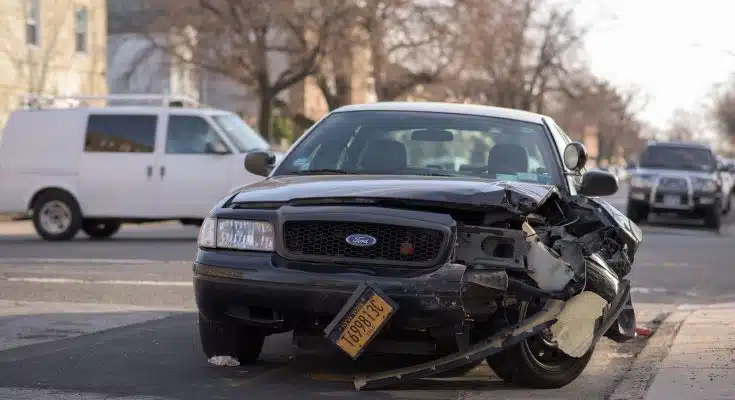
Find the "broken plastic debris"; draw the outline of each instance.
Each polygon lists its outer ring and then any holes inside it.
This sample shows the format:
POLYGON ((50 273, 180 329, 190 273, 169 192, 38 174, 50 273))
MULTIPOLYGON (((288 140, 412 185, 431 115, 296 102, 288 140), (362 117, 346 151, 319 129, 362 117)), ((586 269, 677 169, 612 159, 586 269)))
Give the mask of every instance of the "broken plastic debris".
POLYGON ((522 228, 527 237, 526 240, 530 247, 527 255, 528 271, 529 276, 537 283, 539 288, 543 290, 556 291, 561 291, 574 276, 574 272, 570 268, 563 260, 561 260, 554 250, 542 243, 535 230, 526 222, 523 222, 522 228))
POLYGON ((564 305, 563 309, 557 318, 557 322, 550 327, 551 331, 559 349, 570 356, 579 358, 586 354, 593 342, 595 326, 595 322, 603 313, 604 308, 607 303, 605 299, 595 293, 589 291, 585 291, 569 299, 564 305))
POLYGON ((648 337, 652 334, 652 330, 648 328, 642 327, 636 327, 635 331, 638 336, 648 337))
POLYGON ((211 364, 218 366, 231 366, 235 367, 240 365, 239 361, 234 358, 230 356, 214 356, 210 358, 209 357, 208 362, 211 364))

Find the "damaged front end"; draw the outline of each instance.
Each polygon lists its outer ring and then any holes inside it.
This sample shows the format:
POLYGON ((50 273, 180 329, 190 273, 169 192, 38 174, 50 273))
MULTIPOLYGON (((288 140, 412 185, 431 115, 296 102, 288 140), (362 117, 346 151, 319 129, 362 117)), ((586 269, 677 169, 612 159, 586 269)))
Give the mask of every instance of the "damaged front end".
POLYGON ((553 187, 542 193, 532 193, 507 185, 502 191, 504 195, 478 219, 456 216, 456 241, 450 260, 451 264, 465 268, 457 289, 461 306, 475 338, 485 338, 461 345, 458 352, 427 363, 355 379, 356 389, 379 387, 411 379, 431 376, 493 356, 531 337, 543 334, 568 356, 579 358, 587 355, 603 335, 620 342, 635 337, 635 317, 630 297, 629 275, 635 254, 642 241, 641 230, 606 202, 579 196, 561 197, 553 187), (542 301, 542 310, 511 323, 505 316, 510 308, 529 301, 542 301))

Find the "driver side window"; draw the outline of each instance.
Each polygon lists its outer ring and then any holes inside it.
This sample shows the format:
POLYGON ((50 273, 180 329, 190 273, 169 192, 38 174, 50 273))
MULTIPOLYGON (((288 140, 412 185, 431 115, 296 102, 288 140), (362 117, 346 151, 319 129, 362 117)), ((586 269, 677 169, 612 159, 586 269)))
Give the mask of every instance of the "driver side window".
POLYGON ((167 154, 210 154, 229 151, 226 146, 217 133, 205 119, 197 116, 189 116, 173 115, 169 117, 167 130, 166 145, 165 150, 167 154))

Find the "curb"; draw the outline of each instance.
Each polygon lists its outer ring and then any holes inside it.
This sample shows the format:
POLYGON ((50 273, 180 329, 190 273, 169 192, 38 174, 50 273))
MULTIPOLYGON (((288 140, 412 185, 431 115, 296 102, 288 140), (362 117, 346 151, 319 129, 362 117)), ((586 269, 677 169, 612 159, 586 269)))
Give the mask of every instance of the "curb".
POLYGON ((680 328, 688 317, 694 310, 680 311, 672 313, 658 321, 659 325, 650 338, 629 369, 615 387, 613 393, 609 396, 608 400, 644 400, 648 389, 659 371, 661 363, 668 355, 680 328))

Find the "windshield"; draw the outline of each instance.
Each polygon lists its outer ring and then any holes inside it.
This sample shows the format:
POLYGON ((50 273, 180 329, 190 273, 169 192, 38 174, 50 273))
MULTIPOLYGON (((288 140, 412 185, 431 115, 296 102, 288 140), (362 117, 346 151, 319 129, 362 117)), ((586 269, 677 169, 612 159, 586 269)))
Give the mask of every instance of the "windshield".
POLYGON ((678 146, 651 146, 645 150, 640 159, 640 167, 645 168, 675 169, 684 170, 712 172, 716 167, 716 162, 712 152, 707 149, 678 146))
POLYGON ((334 113, 321 122, 289 154, 274 172, 274 176, 280 175, 330 173, 410 175, 464 176, 534 183, 560 185, 560 174, 548 134, 543 125, 514 120, 480 116, 429 112, 377 111, 355 111, 334 113))
POLYGON ((216 115, 212 116, 214 121, 236 147, 239 152, 243 153, 249 151, 259 149, 266 150, 271 148, 268 142, 263 139, 260 135, 251 128, 240 118, 235 115, 229 114, 224 115, 216 115))

